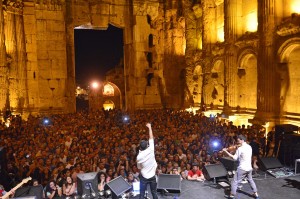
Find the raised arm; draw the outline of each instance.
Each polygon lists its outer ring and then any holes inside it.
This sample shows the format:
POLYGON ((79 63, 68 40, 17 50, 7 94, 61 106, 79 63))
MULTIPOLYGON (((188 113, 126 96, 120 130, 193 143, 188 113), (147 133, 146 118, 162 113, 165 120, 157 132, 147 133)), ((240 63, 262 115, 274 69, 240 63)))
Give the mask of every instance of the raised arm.
POLYGON ((149 131, 149 139, 154 139, 151 125, 152 124, 148 123, 145 125, 148 127, 149 131))

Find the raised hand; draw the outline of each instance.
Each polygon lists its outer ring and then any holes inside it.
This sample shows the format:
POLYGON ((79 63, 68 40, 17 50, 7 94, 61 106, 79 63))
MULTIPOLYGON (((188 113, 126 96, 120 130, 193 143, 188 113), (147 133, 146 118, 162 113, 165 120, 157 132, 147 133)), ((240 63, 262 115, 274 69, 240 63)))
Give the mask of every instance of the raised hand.
POLYGON ((151 124, 149 123, 147 123, 146 126, 150 129, 151 128, 151 124))

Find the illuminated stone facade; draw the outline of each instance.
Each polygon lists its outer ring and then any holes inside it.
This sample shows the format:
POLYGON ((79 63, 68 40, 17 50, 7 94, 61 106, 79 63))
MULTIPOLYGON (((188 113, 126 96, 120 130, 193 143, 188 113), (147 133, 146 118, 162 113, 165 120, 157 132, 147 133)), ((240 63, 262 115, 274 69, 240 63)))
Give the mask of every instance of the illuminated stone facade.
POLYGON ((120 88, 122 98, 120 107, 128 110, 162 108, 170 108, 207 107, 212 110, 218 110, 228 115, 234 114, 250 114, 256 121, 286 122, 297 121, 300 115, 299 79, 300 51, 300 9, 299 0, 133 0, 2 0, 0 8, 0 107, 3 111, 9 107, 15 114, 75 112, 74 28, 83 28, 106 29, 109 23, 124 30, 124 88, 120 88))

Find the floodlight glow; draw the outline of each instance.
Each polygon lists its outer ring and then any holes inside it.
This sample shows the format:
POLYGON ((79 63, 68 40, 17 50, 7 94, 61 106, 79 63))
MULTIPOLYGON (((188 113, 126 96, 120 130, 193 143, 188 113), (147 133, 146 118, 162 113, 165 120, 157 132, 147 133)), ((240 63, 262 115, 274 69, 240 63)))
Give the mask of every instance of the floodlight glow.
POLYGON ((98 82, 93 82, 92 84, 92 88, 96 89, 96 88, 100 87, 99 86, 98 82))
POLYGON ((258 21, 257 17, 257 13, 258 12, 254 11, 250 13, 246 16, 246 31, 252 32, 256 32, 257 31, 258 21))
POLYGON ((291 12, 294 13, 300 13, 300 1, 298 0, 293 0, 291 3, 291 12))

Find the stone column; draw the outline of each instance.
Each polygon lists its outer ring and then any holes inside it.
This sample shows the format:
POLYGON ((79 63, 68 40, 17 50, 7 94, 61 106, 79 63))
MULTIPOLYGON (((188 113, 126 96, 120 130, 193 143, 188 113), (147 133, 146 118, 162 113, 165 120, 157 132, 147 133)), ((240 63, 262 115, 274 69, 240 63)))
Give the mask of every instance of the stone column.
POLYGON ((66 88, 69 88, 65 90, 66 94, 66 104, 65 111, 68 112, 72 113, 76 111, 76 100, 74 96, 73 92, 76 88, 75 75, 75 58, 74 51, 75 53, 74 46, 74 2, 69 0, 62 5, 65 10, 66 15, 65 13, 66 19, 65 17, 66 23, 66 36, 67 34, 66 40, 67 46, 66 44, 67 62, 67 69, 66 84, 66 88))
POLYGON ((203 46, 204 58, 206 53, 210 54, 211 50, 211 46, 213 42, 215 35, 213 35, 214 31, 213 32, 215 25, 215 4, 213 0, 205 0, 207 1, 203 1, 202 5, 203 13, 203 46))
POLYGON ((235 45, 234 45, 236 40, 241 34, 242 29, 241 26, 241 14, 242 10, 241 7, 242 1, 238 0, 224 0, 225 16, 224 28, 225 34, 225 58, 224 62, 225 72, 225 77, 224 100, 224 112, 230 113, 230 109, 237 106, 236 86, 237 82, 236 77, 237 79, 237 51, 235 45))
POLYGON ((28 97, 27 72, 26 55, 26 51, 25 36, 24 27, 23 14, 22 16, 23 10, 23 6, 22 2, 18 2, 20 3, 16 5, 15 16, 16 32, 17 54, 18 58, 17 63, 16 70, 18 82, 17 80, 17 92, 18 102, 17 106, 19 110, 18 109, 19 114, 23 112, 24 108, 28 107, 28 97))
POLYGON ((202 1, 203 17, 203 31, 202 36, 203 40, 202 49, 203 53, 202 54, 203 62, 202 89, 202 101, 203 99, 202 105, 203 107, 203 104, 209 105, 209 104, 211 97, 211 93, 209 90, 209 85, 206 83, 210 81, 209 80, 211 76, 210 72, 212 68, 212 54, 211 48, 212 50, 212 45, 215 44, 217 35, 215 27, 216 19, 215 17, 216 13, 216 8, 215 1, 213 0, 205 0, 207 1, 202 1))
POLYGON ((258 56, 258 78, 257 101, 257 109, 256 118, 266 120, 269 118, 273 117, 276 111, 280 110, 279 103, 275 102, 279 97, 275 90, 276 78, 275 62, 274 49, 273 45, 274 43, 274 32, 276 27, 275 20, 275 0, 266 0, 262 1, 258 0, 258 31, 260 36, 258 56))
POLYGON ((4 24, 5 28, 5 38, 6 50, 8 59, 9 73, 9 83, 8 81, 9 87, 9 99, 10 107, 14 109, 15 108, 17 107, 17 97, 18 99, 17 92, 18 91, 17 84, 17 58, 18 60, 17 53, 16 30, 15 19, 14 8, 14 4, 11 2, 7 2, 5 16, 4 24))
MULTIPOLYGON (((193 105, 193 94, 192 96, 194 86, 193 85, 194 83, 193 74, 195 66, 195 53, 197 49, 197 32, 203 26, 199 27, 202 23, 198 24, 197 21, 202 19, 202 10, 201 5, 194 5, 194 9, 192 3, 189 1, 185 1, 183 7, 183 12, 185 19, 186 41, 186 46, 185 57, 186 65, 185 84, 186 84, 184 88, 184 102, 183 106, 185 107, 189 107, 193 105), (191 12, 191 8, 193 8, 195 12, 191 12), (199 16, 196 16, 195 13, 199 13, 199 16)), ((202 76, 200 77, 198 78, 202 78, 202 76)))
POLYGON ((6 64, 6 54, 5 43, 4 24, 3 5, 2 0, 0 0, 0 111, 5 109, 7 96, 8 90, 8 81, 7 83, 8 77, 8 68, 6 64))

